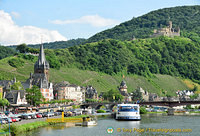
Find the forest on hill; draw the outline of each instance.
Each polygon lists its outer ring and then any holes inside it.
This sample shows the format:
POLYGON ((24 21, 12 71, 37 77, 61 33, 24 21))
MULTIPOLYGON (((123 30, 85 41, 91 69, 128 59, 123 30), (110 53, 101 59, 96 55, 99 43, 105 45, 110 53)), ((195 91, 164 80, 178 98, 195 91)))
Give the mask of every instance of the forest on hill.
MULTIPOLYGON (((49 49, 62 49, 70 47, 77 45, 85 44, 83 43, 87 40, 83 38, 76 38, 78 39, 73 39, 66 41, 60 41, 45 43, 43 43, 44 48, 49 49)), ((41 44, 28 44, 27 46, 31 48, 35 48, 39 49, 41 44)), ((10 46, 6 46, 15 50, 18 45, 14 45, 10 46)))
MULTIPOLYGON (((105 73, 111 75, 119 73, 141 75, 139 76, 149 77, 153 74, 162 74, 181 77, 192 79, 194 81, 199 82, 200 78, 200 42, 193 41, 200 38, 195 36, 193 40, 188 38, 178 37, 171 38, 162 36, 160 37, 143 39, 139 39, 130 41, 122 41, 111 39, 103 40, 98 42, 88 43, 84 45, 70 47, 65 49, 45 49, 46 58, 49 62, 51 68, 60 69, 61 66, 74 67, 84 70, 88 70, 105 73)), ((24 55, 20 54, 19 57, 30 60, 35 60, 31 55, 24 55)), ((21 62, 21 60, 14 60, 14 62, 10 61, 10 64, 15 64, 15 62, 21 62)))
POLYGON ((7 57, 12 56, 17 53, 16 52, 16 51, 7 47, 3 46, 0 46, 0 60, 7 57))
POLYGON ((173 28, 180 27, 181 31, 181 35, 187 37, 186 33, 194 32, 200 35, 200 6, 180 6, 182 7, 165 8, 150 12, 149 13, 136 18, 133 17, 132 19, 114 27, 114 28, 109 29, 96 34, 88 39, 87 42, 93 42, 98 41, 104 39, 108 39, 108 38, 120 40, 131 40, 133 37, 138 38, 147 38, 152 34, 154 29, 160 28, 168 26, 168 22, 171 21, 173 22, 173 28))

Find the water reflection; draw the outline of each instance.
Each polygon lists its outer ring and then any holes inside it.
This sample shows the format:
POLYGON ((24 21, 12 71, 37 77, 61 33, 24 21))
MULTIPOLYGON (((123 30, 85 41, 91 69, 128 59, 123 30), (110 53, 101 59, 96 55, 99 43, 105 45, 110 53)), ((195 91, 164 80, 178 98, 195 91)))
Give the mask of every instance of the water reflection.
POLYGON ((194 136, 198 136, 199 134, 199 128, 200 116, 175 116, 145 115, 146 116, 142 116, 142 120, 140 121, 117 121, 111 118, 99 118, 98 120, 98 124, 97 126, 89 127, 80 127, 82 126, 76 127, 69 127, 68 125, 64 124, 58 124, 54 126, 51 126, 43 128, 37 130, 27 134, 27 136, 31 136, 29 135, 36 136, 69 136, 67 135, 80 136, 109 136, 111 135, 106 132, 107 128, 111 128, 110 127, 114 129, 114 131, 112 135, 120 136, 124 135, 131 136, 135 135, 144 136, 148 135, 149 136, 153 135, 174 136, 189 136, 187 135, 194 136), (151 132, 147 131, 147 130, 154 129, 192 129, 192 132, 175 132, 177 133, 151 132))

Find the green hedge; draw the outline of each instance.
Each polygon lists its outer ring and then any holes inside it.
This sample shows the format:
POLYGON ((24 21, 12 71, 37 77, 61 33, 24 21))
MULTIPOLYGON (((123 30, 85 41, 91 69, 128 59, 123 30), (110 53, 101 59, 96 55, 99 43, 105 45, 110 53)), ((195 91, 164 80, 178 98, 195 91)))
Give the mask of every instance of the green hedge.
POLYGON ((97 110, 97 113, 106 113, 106 111, 104 110, 101 109, 97 110))

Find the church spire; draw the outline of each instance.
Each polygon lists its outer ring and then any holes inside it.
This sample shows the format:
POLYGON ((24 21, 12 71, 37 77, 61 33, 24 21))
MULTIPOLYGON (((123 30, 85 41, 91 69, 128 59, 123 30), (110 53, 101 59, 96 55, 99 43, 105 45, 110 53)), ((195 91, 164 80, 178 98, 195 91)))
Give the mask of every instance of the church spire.
POLYGON ((46 61, 43 47, 43 44, 41 44, 40 47, 40 51, 37 62, 35 64, 34 69, 35 73, 45 73, 44 70, 48 70, 49 68, 49 63, 46 61))
POLYGON ((40 51, 39 55, 38 60, 40 64, 44 64, 46 60, 45 61, 45 56, 43 46, 43 44, 41 44, 40 47, 40 51))

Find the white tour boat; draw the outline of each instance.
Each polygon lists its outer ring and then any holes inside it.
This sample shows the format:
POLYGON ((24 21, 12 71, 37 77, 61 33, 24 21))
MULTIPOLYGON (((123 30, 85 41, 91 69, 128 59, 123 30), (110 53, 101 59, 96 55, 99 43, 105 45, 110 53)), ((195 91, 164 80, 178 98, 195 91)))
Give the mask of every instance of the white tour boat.
POLYGON ((141 120, 140 112, 140 108, 139 104, 119 104, 117 105, 116 120, 141 120))

